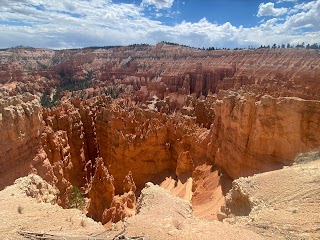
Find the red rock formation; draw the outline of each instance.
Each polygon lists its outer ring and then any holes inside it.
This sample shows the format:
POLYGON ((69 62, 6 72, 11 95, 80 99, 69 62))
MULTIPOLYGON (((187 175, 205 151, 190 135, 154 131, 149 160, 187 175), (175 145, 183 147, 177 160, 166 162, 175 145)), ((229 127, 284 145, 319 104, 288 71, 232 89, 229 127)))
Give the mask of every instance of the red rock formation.
MULTIPOLYGON (((124 83, 132 86, 132 90, 137 91, 137 97, 141 100, 151 99, 155 95, 162 99, 174 92, 180 95, 195 93, 198 97, 202 95, 206 96, 209 92, 217 93, 221 90, 245 88, 259 95, 269 94, 276 97, 283 96, 296 96, 306 99, 319 99, 319 88, 317 81, 320 69, 320 58, 316 50, 308 49, 266 49, 226 51, 227 50, 207 51, 161 44, 156 46, 143 46, 143 51, 133 47, 121 47, 108 50, 102 49, 85 49, 76 51, 72 50, 53 51, 41 49, 18 48, 0 52, 0 82, 8 87, 9 83, 14 83, 22 90, 39 93, 45 88, 58 86, 63 79, 61 70, 69 70, 73 72, 69 77, 80 77, 90 70, 94 70, 96 77, 95 86, 105 86, 109 84, 124 83)), ((6 89, 13 93, 14 89, 6 89)))
MULTIPOLYGON (((237 177, 277 168, 291 163, 297 153, 309 150, 320 145, 319 140, 316 135, 319 116, 319 103, 314 101, 305 101, 293 98, 275 99, 271 97, 263 97, 258 103, 252 94, 239 95, 230 93, 224 93, 225 97, 221 100, 211 97, 195 102, 195 107, 200 101, 204 107, 202 111, 214 110, 212 116, 214 120, 210 131, 196 126, 196 120, 201 121, 201 113, 198 118, 190 118, 179 114, 173 115, 166 115, 153 110, 138 108, 122 100, 111 103, 109 99, 103 98, 97 98, 93 101, 80 103, 74 102, 75 105, 65 104, 61 107, 59 112, 55 109, 45 117, 51 126, 64 126, 64 130, 53 131, 46 141, 55 149, 59 149, 54 158, 54 151, 44 148, 52 165, 56 159, 67 159, 62 161, 63 171, 64 179, 71 182, 71 176, 81 170, 73 167, 71 146, 68 134, 68 129, 78 129, 72 126, 82 126, 79 131, 85 140, 87 133, 94 149, 99 149, 95 154, 102 156, 104 160, 99 159, 99 163, 92 162, 90 158, 91 154, 85 154, 83 171, 86 175, 84 182, 89 181, 90 188, 89 195, 92 202, 89 213, 93 217, 105 223, 121 219, 125 216, 131 215, 135 200, 134 195, 136 188, 141 189, 145 182, 150 181, 161 182, 166 176, 172 176, 181 180, 196 173, 195 169, 204 163, 216 164, 226 171, 225 176, 237 177), (74 120, 63 121, 65 125, 52 124, 65 118, 74 120), (104 205, 98 207, 98 202, 102 199, 107 199, 104 205), (106 183, 101 185, 96 179, 105 179, 106 183), (100 194, 107 185, 110 191, 100 194), (80 107, 83 117, 79 117, 79 110, 76 105, 80 107), (65 151, 67 155, 58 155, 65 151), (62 142, 68 144, 63 147, 62 142), (84 130, 89 126, 89 131, 84 130), (114 197, 115 193, 120 196, 114 197), (133 172, 128 175, 128 171, 133 172)), ((203 189, 194 174, 194 201, 200 206, 204 204, 211 205, 214 201, 204 203, 197 199, 197 195, 202 196, 199 189, 203 189)), ((89 145, 82 141, 78 142, 82 148, 87 149, 89 145)), ((222 203, 224 198, 220 189, 220 198, 213 198, 222 203)), ((213 189, 219 189, 221 182, 215 180, 217 184, 213 189)), ((205 173, 209 180, 210 173, 205 173)), ((202 121, 210 124, 210 120, 202 121)), ((60 177, 58 183, 64 180, 60 177)))
POLYGON ((136 192, 136 187, 132 177, 132 175, 130 171, 129 173, 125 178, 123 182, 124 182, 124 194, 120 196, 118 195, 113 198, 110 208, 105 210, 102 215, 102 222, 105 223, 112 223, 117 222, 124 219, 125 217, 129 217, 135 214, 136 201, 135 190, 136 192))
POLYGON ((32 168, 33 172, 37 174, 50 183, 55 186, 59 190, 58 199, 58 203, 62 206, 66 207, 68 202, 68 192, 71 186, 70 179, 70 175, 72 175, 73 168, 71 160, 70 149, 68 142, 67 132, 61 130, 54 132, 50 127, 46 127, 41 137, 42 139, 42 145, 43 149, 39 151, 37 155, 34 159, 32 164, 32 168))
POLYGON ((79 105, 79 110, 81 118, 81 120, 83 124, 83 129, 85 137, 85 141, 86 151, 87 155, 86 158, 94 163, 94 161, 98 156, 98 146, 96 138, 95 125, 95 109, 92 109, 84 104, 79 105))
POLYGON ((122 194, 122 181, 130 169, 138 189, 141 189, 147 181, 152 181, 161 182, 166 176, 180 174, 187 172, 190 174, 194 166, 206 162, 206 150, 202 149, 202 144, 208 131, 207 131, 196 126, 194 119, 184 118, 182 114, 170 117, 166 115, 148 109, 144 110, 136 107, 126 106, 122 106, 120 103, 100 108, 97 112, 96 127, 97 141, 99 146, 100 154, 103 158, 108 169, 115 179, 114 184, 116 189, 116 193, 122 194), (199 137, 200 133, 206 134, 199 137))
MULTIPOLYGON (((152 46, 133 46, 108 49, 92 49, 52 51, 48 50, 19 48, 0 52, 0 96, 15 95, 22 91, 29 91, 41 96, 44 89, 51 94, 68 79, 80 79, 90 71, 94 71, 89 87, 83 91, 63 92, 60 106, 43 111, 44 125, 39 104, 34 96, 6 98, 0 103, 0 129, 3 134, 0 138, 0 163, 2 186, 31 171, 38 174, 59 189, 58 202, 65 207, 68 203, 67 194, 72 184, 87 193, 91 201, 88 214, 97 220, 107 223, 117 221, 134 214, 136 196, 149 180, 160 184, 167 176, 179 184, 191 184, 188 178, 193 176, 193 204, 200 207, 218 205, 224 201, 221 179, 228 175, 233 179, 291 164, 297 153, 307 151, 319 147, 320 106, 318 101, 308 101, 295 98, 273 98, 281 96, 298 96, 308 99, 320 99, 318 79, 320 72, 320 55, 312 50, 285 49, 281 50, 206 51, 163 44, 152 46), (222 177, 210 171, 211 164, 224 170, 222 177), (201 201, 210 195, 215 195, 209 202, 201 201), (231 88, 237 90, 237 94, 226 91, 231 88), (17 169, 13 174, 9 169, 17 169), (70 100, 71 96, 79 97, 70 100)), ((185 192, 190 201, 189 191, 185 192)))
POLYGON ((114 193, 115 189, 113 184, 114 180, 113 176, 109 174, 108 170, 105 166, 102 158, 98 158, 96 161, 95 173, 91 181, 90 185, 88 189, 88 195, 91 199, 88 210, 88 216, 97 221, 101 221, 104 223, 108 222, 108 220, 105 216, 101 217, 105 210, 109 209, 114 197, 114 193))
POLYGON ((29 166, 31 163, 41 145, 40 140, 40 135, 44 125, 42 121, 41 108, 37 99, 33 96, 29 94, 24 94, 24 95, 17 97, 4 98, 0 100, 0 172, 1 178, 0 185, 0 189, 2 189, 6 186, 12 184, 16 178, 27 175, 30 170, 29 166))
POLYGON ((279 168, 285 165, 291 164, 298 153, 309 151, 320 146, 320 139, 317 134, 320 130, 320 102, 303 100, 298 98, 274 98, 270 96, 264 96, 257 102, 254 95, 250 94, 239 95, 235 93, 231 93, 222 99, 217 101, 215 107, 215 119, 210 131, 210 142, 208 146, 208 154, 214 159, 216 164, 224 168, 230 177, 235 179, 241 176, 246 176, 261 172, 279 168))
POLYGON ((97 113, 96 129, 98 142, 100 151, 100 155, 104 160, 115 180, 116 193, 122 194, 122 181, 130 169, 136 184, 138 188, 143 187, 146 180, 151 180, 164 172, 174 169, 174 164, 170 158, 170 145, 167 138, 167 131, 166 126, 162 123, 165 119, 165 117, 149 111, 144 111, 137 109, 130 111, 125 110, 119 106, 110 106, 107 108, 101 108, 97 113))
POLYGON ((231 188, 231 180, 226 173, 222 172, 222 170, 214 166, 203 164, 205 165, 198 166, 192 174, 193 183, 192 184, 192 191, 193 193, 191 202, 193 207, 194 214, 198 217, 204 218, 208 220, 217 220, 219 211, 221 206, 225 205, 225 196, 231 188))
MULTIPOLYGON (((81 116, 77 108, 70 104, 64 104, 56 108, 51 111, 44 111, 44 119, 47 125, 52 128, 54 132, 59 131, 63 131, 67 135, 66 142, 70 147, 69 151, 70 155, 70 161, 69 165, 70 169, 68 172, 68 179, 73 185, 78 186, 84 186, 86 179, 85 167, 86 163, 85 154, 86 149, 84 132, 83 128, 83 124, 81 120, 81 116)), ((48 155, 49 159, 52 156, 48 155)), ((49 160, 53 162, 53 159, 49 160)))

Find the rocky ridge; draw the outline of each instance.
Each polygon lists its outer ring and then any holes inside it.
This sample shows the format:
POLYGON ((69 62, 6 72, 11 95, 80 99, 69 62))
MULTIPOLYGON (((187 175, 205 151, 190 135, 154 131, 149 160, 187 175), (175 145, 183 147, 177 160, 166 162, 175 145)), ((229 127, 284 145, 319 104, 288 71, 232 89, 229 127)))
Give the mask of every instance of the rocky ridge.
POLYGON ((320 101, 310 101, 297 98, 276 98, 266 95, 262 97, 258 102, 253 94, 239 94, 232 92, 225 96, 222 100, 218 100, 215 105, 215 119, 211 127, 208 155, 212 154, 212 158, 215 159, 215 163, 227 171, 228 175, 233 179, 279 168, 285 165, 291 165, 298 153, 311 151, 319 147, 320 144, 318 134, 320 126, 320 101))

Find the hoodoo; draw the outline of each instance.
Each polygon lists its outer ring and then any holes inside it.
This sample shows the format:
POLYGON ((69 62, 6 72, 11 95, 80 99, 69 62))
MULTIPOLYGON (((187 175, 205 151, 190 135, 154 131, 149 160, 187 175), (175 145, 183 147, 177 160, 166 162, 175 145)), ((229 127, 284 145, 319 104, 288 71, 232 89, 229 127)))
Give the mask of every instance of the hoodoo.
MULTIPOLYGON (((198 232, 202 239, 209 239, 219 231, 227 239, 261 239, 273 237, 277 240, 289 235, 291 239, 316 239, 319 235, 315 225, 319 222, 319 189, 318 185, 320 136, 320 56, 318 50, 310 49, 201 50, 182 46, 160 43, 155 46, 143 45, 108 48, 92 48, 75 50, 11 49, 0 51, 0 191, 0 206, 11 206, 16 202, 21 205, 26 204, 18 217, 32 217, 31 211, 41 211, 41 205, 31 201, 51 202, 65 208, 76 205, 90 219, 59 207, 46 205, 42 208, 49 212, 55 207, 70 220, 70 229, 74 229, 73 221, 91 229, 97 234, 105 232, 102 226, 92 221, 101 222, 114 236, 123 223, 128 234, 134 236, 148 235, 151 239, 194 239, 198 232), (296 216, 304 225, 299 227, 292 219, 296 216), (8 194, 12 194, 12 203, 4 203, 10 200, 8 194), (279 221, 270 218, 274 213, 279 221), (29 191, 35 199, 28 199, 29 191), (77 200, 84 204, 73 204, 77 200)), ((39 231, 39 225, 35 224, 29 231, 39 231)), ((8 236, 0 229, 0 236, 8 236)), ((9 224, 15 218, 8 217, 9 224)))

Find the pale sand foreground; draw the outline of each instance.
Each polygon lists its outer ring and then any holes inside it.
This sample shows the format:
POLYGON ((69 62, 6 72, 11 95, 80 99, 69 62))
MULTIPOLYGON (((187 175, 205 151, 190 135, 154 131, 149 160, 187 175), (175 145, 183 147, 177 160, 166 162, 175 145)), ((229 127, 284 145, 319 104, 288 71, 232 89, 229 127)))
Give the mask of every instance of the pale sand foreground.
MULTIPOLYGON (((275 171, 259 174, 246 178, 241 178, 233 182, 233 189, 237 188, 237 193, 242 192, 248 199, 252 209, 248 216, 240 216, 224 220, 235 225, 242 226, 251 229, 269 239, 288 239, 293 240, 316 239, 320 239, 320 159, 288 167, 275 171)), ((228 203, 236 209, 243 208, 245 201, 241 201, 242 198, 228 199, 231 195, 227 196, 228 203)))
POLYGON ((41 200, 49 202, 54 198, 54 192, 46 182, 36 175, 31 175, 36 177, 35 181, 30 181, 30 174, 28 177, 20 178, 19 182, 0 191, 0 217, 1 221, 0 226, 0 239, 26 239, 16 233, 19 231, 29 231, 33 232, 69 235, 70 236, 89 235, 95 233, 100 232, 105 230, 102 225, 93 221, 92 219, 88 218, 77 209, 64 209, 57 205, 43 202, 37 202, 41 200), (37 199, 26 196, 26 191, 28 195, 32 194, 38 198, 38 201, 37 199))

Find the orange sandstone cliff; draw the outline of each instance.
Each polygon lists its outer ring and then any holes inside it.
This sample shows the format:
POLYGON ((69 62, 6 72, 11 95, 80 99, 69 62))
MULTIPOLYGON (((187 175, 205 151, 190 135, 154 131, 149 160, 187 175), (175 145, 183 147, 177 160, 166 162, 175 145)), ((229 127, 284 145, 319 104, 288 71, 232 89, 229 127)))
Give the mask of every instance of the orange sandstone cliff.
POLYGON ((26 94, 19 96, 2 98, 0 101, 0 154, 0 172, 1 178, 0 185, 0 189, 2 189, 6 186, 12 184, 16 178, 26 175, 29 172, 28 167, 41 145, 40 136, 44 128, 44 124, 42 120, 41 106, 35 96, 26 93, 26 94))

